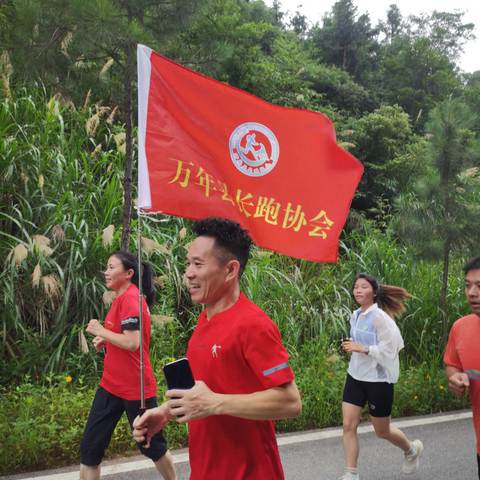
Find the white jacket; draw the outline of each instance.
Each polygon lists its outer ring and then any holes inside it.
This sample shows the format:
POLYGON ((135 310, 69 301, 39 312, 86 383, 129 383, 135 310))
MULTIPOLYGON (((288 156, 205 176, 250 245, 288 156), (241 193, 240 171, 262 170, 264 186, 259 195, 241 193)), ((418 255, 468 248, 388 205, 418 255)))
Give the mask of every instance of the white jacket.
POLYGON ((399 376, 399 352, 404 346, 403 338, 395 321, 375 303, 364 312, 359 309, 353 312, 350 320, 351 328, 351 336, 354 342, 369 346, 369 354, 353 352, 349 364, 348 373, 354 378, 361 381, 397 383, 399 376))

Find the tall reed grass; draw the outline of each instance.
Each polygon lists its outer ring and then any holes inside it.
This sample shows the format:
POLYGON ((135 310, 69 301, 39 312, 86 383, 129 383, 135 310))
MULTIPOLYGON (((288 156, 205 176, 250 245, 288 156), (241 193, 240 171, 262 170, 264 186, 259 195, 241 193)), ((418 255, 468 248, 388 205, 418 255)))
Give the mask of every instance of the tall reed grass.
MULTIPOLYGON (((22 90, 0 103, 0 261, 2 265, 0 284, 2 307, 0 341, 2 356, 0 379, 2 383, 21 379, 26 373, 39 380, 48 371, 97 376, 97 358, 92 352, 84 353, 86 343, 80 334, 89 318, 102 318, 104 314, 102 270, 108 255, 119 247, 123 172, 122 125, 112 123, 111 109, 97 105, 78 109, 57 95, 50 97, 40 86, 33 90, 22 90)), ((334 343, 348 331, 348 319, 354 307, 350 293, 354 276, 358 271, 368 271, 383 282, 403 286, 413 295, 404 318, 398 321, 406 342, 405 362, 440 361, 443 333, 438 303, 442 265, 417 260, 385 224, 381 229, 371 222, 356 221, 358 227, 343 234, 338 265, 326 265, 300 261, 255 249, 242 281, 244 291, 278 323, 290 352, 299 352, 306 342, 334 343)), ((152 355, 156 363, 183 354, 199 309, 191 305, 183 284, 184 260, 189 240, 188 222, 174 218, 157 216, 143 221, 144 257, 154 265, 158 292, 158 305, 153 311, 156 319, 152 355)), ((452 321, 466 311, 462 290, 461 259, 453 259, 448 299, 452 321)))

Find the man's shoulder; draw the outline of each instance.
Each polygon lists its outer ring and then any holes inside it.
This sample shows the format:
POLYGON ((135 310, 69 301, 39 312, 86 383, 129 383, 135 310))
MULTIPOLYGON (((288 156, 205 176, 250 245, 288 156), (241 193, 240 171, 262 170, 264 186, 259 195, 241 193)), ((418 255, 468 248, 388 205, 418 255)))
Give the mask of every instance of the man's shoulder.
POLYGON ((473 330, 477 328, 480 329, 480 320, 476 314, 469 314, 458 319, 453 323, 451 328, 451 332, 460 333, 473 330))
POLYGON ((236 314, 246 323, 254 322, 255 323, 262 323, 264 322, 269 323, 273 322, 272 320, 263 309, 256 304, 243 294, 237 306, 236 314))
POLYGON ((475 321, 475 317, 477 318, 479 317, 475 314, 469 314, 459 318, 453 323, 452 327, 458 328, 464 325, 470 325, 472 321, 475 321))

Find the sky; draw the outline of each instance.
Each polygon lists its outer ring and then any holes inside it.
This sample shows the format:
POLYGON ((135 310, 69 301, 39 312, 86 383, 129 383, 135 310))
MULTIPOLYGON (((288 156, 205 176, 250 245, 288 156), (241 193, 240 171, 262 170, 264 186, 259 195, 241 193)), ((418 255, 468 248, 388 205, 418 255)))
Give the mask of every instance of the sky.
MULTIPOLYGON (((395 3, 399 8, 402 16, 406 17, 411 14, 428 13, 434 10, 452 12, 459 10, 465 12, 463 23, 475 23, 474 33, 477 38, 467 43, 464 47, 464 53, 458 62, 461 69, 467 72, 472 72, 480 69, 480 0, 474 0, 421 0, 353 0, 358 14, 369 13, 372 25, 376 25, 378 20, 386 18, 386 13, 390 4, 395 3)), ((292 14, 297 10, 307 17, 311 23, 321 22, 323 15, 331 10, 335 0, 280 0, 283 11, 292 14)), ((272 6, 273 0, 264 0, 267 5, 272 6)))

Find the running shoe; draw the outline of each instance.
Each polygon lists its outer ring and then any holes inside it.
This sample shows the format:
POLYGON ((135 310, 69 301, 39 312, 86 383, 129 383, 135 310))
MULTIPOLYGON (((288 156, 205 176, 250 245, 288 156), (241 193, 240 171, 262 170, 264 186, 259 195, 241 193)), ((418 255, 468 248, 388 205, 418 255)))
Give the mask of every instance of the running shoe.
POLYGON ((417 471, 419 467, 419 461, 424 449, 423 443, 419 440, 414 440, 411 444, 411 453, 405 454, 403 463, 402 470, 404 474, 411 474, 417 471))

